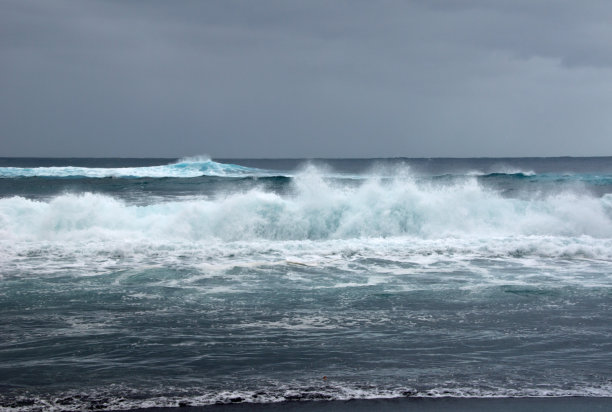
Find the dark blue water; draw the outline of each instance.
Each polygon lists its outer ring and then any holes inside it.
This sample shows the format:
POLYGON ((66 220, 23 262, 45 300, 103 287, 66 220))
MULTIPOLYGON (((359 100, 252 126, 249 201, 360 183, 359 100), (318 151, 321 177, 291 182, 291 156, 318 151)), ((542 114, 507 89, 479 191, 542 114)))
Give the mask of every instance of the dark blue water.
POLYGON ((287 160, 129 159, 10 159, 0 159, 0 407, 49 410, 194 405, 216 403, 402 397, 612 396, 612 158, 287 160))

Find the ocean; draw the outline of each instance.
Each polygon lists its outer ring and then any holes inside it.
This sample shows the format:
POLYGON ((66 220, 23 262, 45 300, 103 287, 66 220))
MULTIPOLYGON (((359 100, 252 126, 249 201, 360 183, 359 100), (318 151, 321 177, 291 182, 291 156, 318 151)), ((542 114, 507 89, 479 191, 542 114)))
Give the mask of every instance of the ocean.
POLYGON ((0 158, 0 409, 14 411, 154 408, 227 404, 322 405, 346 400, 514 398, 612 398, 612 158, 344 159, 311 160, 215 159, 194 157, 182 159, 94 159, 0 158))

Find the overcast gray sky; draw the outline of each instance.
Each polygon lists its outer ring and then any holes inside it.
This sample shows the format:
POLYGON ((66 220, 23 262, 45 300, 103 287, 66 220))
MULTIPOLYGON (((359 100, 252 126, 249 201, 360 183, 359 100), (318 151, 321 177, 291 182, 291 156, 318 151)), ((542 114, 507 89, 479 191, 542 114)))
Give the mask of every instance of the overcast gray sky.
POLYGON ((168 157, 206 154, 216 157, 379 157, 612 155, 612 1, 519 0, 413 1, 271 1, 172 1, 0 0, 0 156, 81 156, 168 157))

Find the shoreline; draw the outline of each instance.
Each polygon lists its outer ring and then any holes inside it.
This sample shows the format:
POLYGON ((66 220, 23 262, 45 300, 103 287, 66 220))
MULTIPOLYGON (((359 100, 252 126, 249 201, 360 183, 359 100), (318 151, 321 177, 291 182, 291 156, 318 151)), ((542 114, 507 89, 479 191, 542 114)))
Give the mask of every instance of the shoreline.
POLYGON ((411 398, 334 400, 326 401, 289 401, 274 403, 250 403, 220 404, 201 406, 157 407, 133 409, 130 412, 172 412, 176 411, 189 412, 263 411, 267 412, 284 411, 308 412, 315 411, 330 411, 363 412, 372 410, 383 411, 437 411, 441 410, 464 411, 515 411, 519 409, 523 412, 550 411, 566 412, 575 411, 605 411, 612 410, 612 397, 541 397, 507 398, 411 398))

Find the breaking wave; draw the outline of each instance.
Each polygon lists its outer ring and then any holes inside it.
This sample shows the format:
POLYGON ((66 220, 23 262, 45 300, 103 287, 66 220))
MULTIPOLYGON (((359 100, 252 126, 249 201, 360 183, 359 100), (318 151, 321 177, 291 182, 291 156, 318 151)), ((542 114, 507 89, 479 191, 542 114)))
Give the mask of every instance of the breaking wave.
POLYGON ((325 180, 315 169, 296 176, 291 194, 279 194, 255 188, 245 192, 144 205, 133 205, 112 196, 91 193, 77 194, 63 194, 46 201, 34 200, 16 196, 0 199, 0 235, 5 239, 21 240, 140 239, 195 241, 214 239, 226 241, 262 239, 277 240, 307 240, 369 238, 404 236, 425 239, 480 237, 485 238, 513 236, 551 236, 612 238, 612 194, 596 197, 587 194, 564 192, 525 199, 507 198, 495 191, 483 188, 475 178, 447 185, 422 184, 409 178, 399 178, 389 181, 370 179, 357 186, 345 186, 325 180))
POLYGON ((203 157, 183 158, 175 163, 157 166, 110 168, 97 168, 66 166, 58 167, 36 167, 32 168, 10 167, 0 167, 0 178, 33 177, 51 177, 55 178, 70 177, 103 178, 111 177, 128 178, 140 178, 144 177, 157 178, 171 177, 178 178, 186 178, 204 176, 237 177, 264 175, 271 175, 264 170, 236 165, 216 162, 208 158, 203 157))

